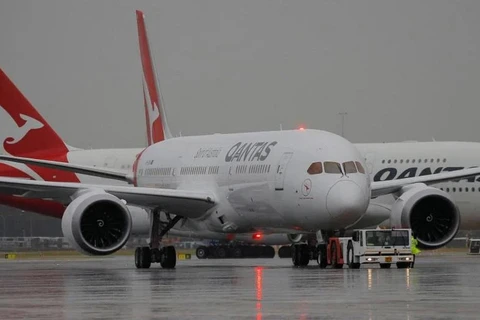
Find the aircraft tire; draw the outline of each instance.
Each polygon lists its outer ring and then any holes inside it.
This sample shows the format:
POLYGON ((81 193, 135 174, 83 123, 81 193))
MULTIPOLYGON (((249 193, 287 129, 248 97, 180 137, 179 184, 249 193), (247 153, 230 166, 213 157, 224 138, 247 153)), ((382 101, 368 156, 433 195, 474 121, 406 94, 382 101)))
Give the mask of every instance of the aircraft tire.
POLYGON ((135 251, 135 262, 136 268, 141 269, 146 269, 150 268, 151 264, 151 251, 149 247, 137 247, 135 251))
POLYGON ((290 246, 281 246, 278 251, 278 254, 279 258, 291 258, 292 256, 292 247, 290 246))
POLYGON ((221 259, 225 259, 227 256, 227 251, 225 247, 221 246, 219 246, 216 250, 216 254, 217 258, 221 259))
POLYGON ((174 246, 168 246, 163 248, 163 250, 160 263, 162 268, 167 269, 171 269, 175 268, 176 262, 176 251, 174 246))
POLYGON ((325 244, 321 244, 317 246, 318 255, 317 260, 317 262, 320 268, 322 269, 326 268, 328 264, 327 257, 327 247, 325 244))
POLYGON ((298 246, 292 245, 292 262, 295 267, 301 266, 300 265, 300 257, 299 253, 300 249, 299 250, 298 246))
POLYGON ((275 249, 271 246, 265 246, 264 250, 264 254, 265 258, 274 258, 275 256, 275 249))
POLYGON ((253 258, 261 258, 263 255, 263 247, 261 246, 254 246, 252 247, 253 251, 253 258))
POLYGON ((308 265, 309 261, 309 249, 307 245, 305 244, 298 244, 296 245, 292 245, 292 262, 294 266, 300 267, 304 267, 308 265))
POLYGON ((207 259, 209 254, 208 248, 204 246, 201 246, 196 249, 196 255, 198 259, 207 259))
POLYGON ((232 249, 231 256, 238 259, 243 257, 243 252, 242 247, 238 246, 233 248, 232 249))

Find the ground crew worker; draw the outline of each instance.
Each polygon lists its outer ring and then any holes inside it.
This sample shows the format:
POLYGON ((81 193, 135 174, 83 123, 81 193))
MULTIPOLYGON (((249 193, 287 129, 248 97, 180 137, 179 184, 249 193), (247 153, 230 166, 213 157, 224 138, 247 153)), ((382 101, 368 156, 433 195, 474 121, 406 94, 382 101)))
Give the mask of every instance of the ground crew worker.
POLYGON ((418 242, 416 238, 412 235, 411 240, 411 250, 413 255, 413 259, 414 259, 412 263, 411 262, 411 267, 413 268, 415 260, 416 255, 420 253, 421 251, 417 248, 418 242))

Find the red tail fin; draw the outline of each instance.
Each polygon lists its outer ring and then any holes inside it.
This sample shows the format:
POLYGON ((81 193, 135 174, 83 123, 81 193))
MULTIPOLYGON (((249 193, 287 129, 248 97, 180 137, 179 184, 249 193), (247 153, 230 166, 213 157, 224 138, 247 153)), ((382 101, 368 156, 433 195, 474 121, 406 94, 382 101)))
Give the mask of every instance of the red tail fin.
MULTIPOLYGON (((58 135, 18 89, 0 68, 0 152, 6 153, 15 156, 19 156, 68 162, 67 156, 69 149, 58 135)), ((78 182, 79 180, 74 173, 32 166, 21 165, 10 163, 0 163, 0 175, 5 176, 71 182, 78 182)))
POLYGON ((171 135, 167 123, 163 102, 157 84, 152 57, 148 40, 146 27, 143 12, 136 10, 139 44, 143 73, 143 83, 144 99, 146 118, 148 145, 162 141, 171 137, 171 135))
POLYGON ((0 113, 5 113, 0 116, 2 123, 2 128, 0 131, 1 145, 0 149, 9 154, 16 156, 20 156, 40 158, 51 158, 66 154, 69 150, 62 140, 13 83, 0 68, 0 113))

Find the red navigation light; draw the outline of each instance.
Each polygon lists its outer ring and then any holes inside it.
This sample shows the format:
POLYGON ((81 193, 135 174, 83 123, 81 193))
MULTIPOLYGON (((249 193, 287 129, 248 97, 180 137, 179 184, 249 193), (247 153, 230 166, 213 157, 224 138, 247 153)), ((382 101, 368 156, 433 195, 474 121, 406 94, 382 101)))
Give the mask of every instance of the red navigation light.
POLYGON ((300 125, 298 128, 298 130, 303 131, 305 130, 305 126, 304 125, 300 125))
POLYGON ((255 233, 254 235, 253 233, 252 239, 255 240, 261 240, 262 238, 262 234, 260 233, 255 233))

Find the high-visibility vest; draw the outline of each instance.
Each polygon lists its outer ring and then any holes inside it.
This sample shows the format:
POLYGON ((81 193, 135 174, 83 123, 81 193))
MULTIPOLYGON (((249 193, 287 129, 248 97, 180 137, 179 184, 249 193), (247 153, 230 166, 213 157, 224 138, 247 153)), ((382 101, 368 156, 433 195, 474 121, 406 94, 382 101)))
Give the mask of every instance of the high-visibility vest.
POLYGON ((411 248, 412 254, 416 254, 415 255, 421 252, 417 247, 418 243, 418 241, 413 237, 412 236, 411 243, 411 248))

